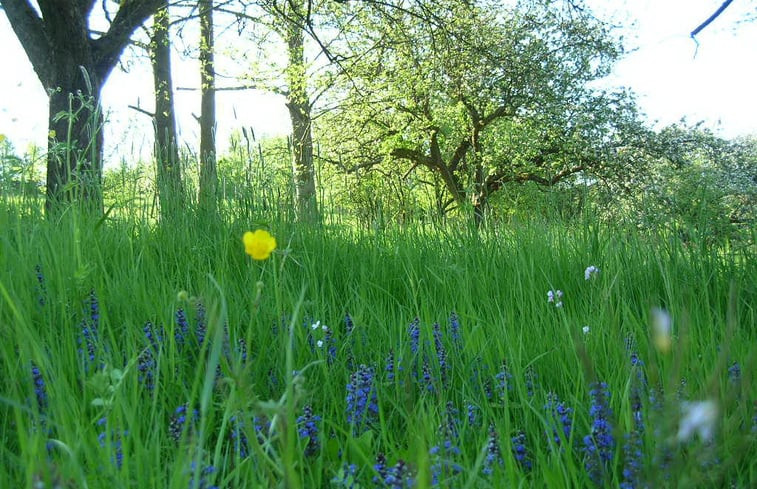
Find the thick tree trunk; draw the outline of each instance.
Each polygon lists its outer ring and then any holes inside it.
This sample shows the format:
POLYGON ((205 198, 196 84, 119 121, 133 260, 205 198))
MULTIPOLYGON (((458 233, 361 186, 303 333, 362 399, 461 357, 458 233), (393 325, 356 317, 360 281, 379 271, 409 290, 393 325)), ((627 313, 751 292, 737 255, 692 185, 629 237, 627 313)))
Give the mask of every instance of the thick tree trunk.
POLYGON ((313 157, 312 124, 309 97, 308 99, 304 53, 304 34, 302 28, 294 22, 289 22, 287 29, 287 38, 289 61, 287 72, 288 90, 287 104, 293 129, 292 136, 292 166, 295 197, 295 208, 297 219, 303 221, 315 221, 318 215, 315 186, 313 157))
POLYGON ((199 56, 201 75, 200 153, 200 181, 199 198, 200 206, 208 210, 213 210, 216 204, 217 182, 215 132, 216 119, 215 114, 215 82, 214 61, 213 4, 213 0, 198 0, 201 29, 201 35, 199 56))
POLYGON ((151 59, 154 77, 155 109, 154 121, 155 127, 155 154, 157 166, 157 181, 162 217, 167 218, 174 214, 183 207, 183 188, 177 141, 177 129, 174 111, 173 86, 171 72, 171 47, 169 35, 169 22, 168 1, 164 0, 164 7, 154 15, 154 24, 151 42, 151 59))
POLYGON ((153 14, 163 0, 133 0, 121 2, 107 32, 95 39, 90 37, 89 17, 95 5, 95 0, 84 0, 65 2, 58 0, 37 0, 34 5, 28 0, 0 0, 2 6, 41 83, 49 95, 49 124, 50 138, 48 155, 46 209, 49 213, 60 204, 80 199, 92 208, 102 210, 101 180, 102 168, 102 123, 99 99, 102 86, 117 62, 134 30, 153 14))

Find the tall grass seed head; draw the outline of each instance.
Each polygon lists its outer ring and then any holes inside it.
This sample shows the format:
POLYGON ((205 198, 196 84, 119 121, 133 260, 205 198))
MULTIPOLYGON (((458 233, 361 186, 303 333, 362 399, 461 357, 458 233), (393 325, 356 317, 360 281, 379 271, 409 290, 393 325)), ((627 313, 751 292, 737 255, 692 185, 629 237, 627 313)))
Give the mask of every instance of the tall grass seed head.
POLYGON ((243 240, 245 248, 245 252, 255 260, 264 260, 268 259, 277 246, 276 239, 267 231, 260 229, 253 232, 249 231, 244 233, 243 240))
POLYGON ((672 343, 671 335, 672 325, 672 320, 670 314, 666 311, 660 308, 652 309, 653 342, 657 350, 662 353, 667 353, 670 351, 672 343))

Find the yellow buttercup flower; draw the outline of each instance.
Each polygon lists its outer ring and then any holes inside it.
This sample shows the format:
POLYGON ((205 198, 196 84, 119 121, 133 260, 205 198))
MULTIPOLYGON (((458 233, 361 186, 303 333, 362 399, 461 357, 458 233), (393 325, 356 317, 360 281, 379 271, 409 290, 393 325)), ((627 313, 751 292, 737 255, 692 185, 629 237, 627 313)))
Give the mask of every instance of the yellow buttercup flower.
POLYGON ((6 139, 6 138, 5 134, 0 133, 0 144, 2 144, 6 139))
POLYGON ((256 260, 264 260, 270 257, 271 253, 277 248, 276 239, 267 231, 259 229, 253 232, 248 231, 243 236, 243 240, 245 247, 245 252, 256 260))
POLYGON ((57 135, 55 130, 50 130, 48 133, 48 137, 49 139, 53 139, 56 138, 56 134, 57 135))

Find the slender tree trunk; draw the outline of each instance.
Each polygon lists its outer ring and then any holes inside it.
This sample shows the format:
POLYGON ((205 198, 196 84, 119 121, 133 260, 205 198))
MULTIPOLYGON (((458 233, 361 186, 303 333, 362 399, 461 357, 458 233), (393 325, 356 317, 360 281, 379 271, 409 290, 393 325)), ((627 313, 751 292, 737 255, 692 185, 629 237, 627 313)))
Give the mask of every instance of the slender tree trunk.
POLYGON ((215 139, 215 80, 213 51, 214 47, 213 18, 213 0, 198 0, 201 31, 200 51, 199 55, 201 75, 201 104, 200 127, 200 183, 199 196, 200 206, 209 210, 215 209, 217 194, 216 148, 215 139))
POLYGON ((297 219, 303 221, 315 221, 318 217, 314 171, 311 109, 307 89, 307 78, 304 55, 304 35, 302 27, 297 22, 287 21, 286 38, 288 49, 288 67, 286 73, 288 88, 287 104, 293 129, 292 136, 292 166, 295 197, 295 208, 297 219))
POLYGON ((173 215, 183 207, 183 190, 181 168, 178 151, 176 122, 174 110, 173 87, 171 71, 171 46, 169 34, 169 21, 168 0, 164 0, 164 6, 155 14, 153 32, 150 48, 154 80, 155 104, 155 154, 157 166, 157 180, 161 209, 161 217, 166 218, 173 215))

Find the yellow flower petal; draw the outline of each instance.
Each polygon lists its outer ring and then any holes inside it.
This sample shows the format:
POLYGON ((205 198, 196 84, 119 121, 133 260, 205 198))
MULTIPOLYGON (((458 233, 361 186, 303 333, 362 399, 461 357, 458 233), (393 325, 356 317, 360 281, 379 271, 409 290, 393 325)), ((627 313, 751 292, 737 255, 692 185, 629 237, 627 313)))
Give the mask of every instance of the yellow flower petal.
POLYGON ((0 144, 2 144, 6 139, 6 138, 5 134, 0 133, 0 144))
POLYGON ((243 240, 245 247, 245 252, 256 260, 264 260, 270 257, 271 253, 276 249, 276 239, 268 232, 260 229, 253 232, 248 231, 243 236, 243 240))

